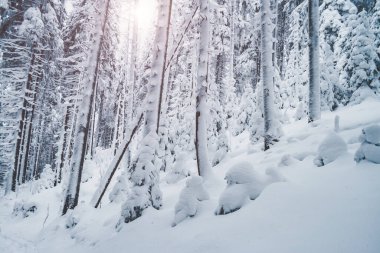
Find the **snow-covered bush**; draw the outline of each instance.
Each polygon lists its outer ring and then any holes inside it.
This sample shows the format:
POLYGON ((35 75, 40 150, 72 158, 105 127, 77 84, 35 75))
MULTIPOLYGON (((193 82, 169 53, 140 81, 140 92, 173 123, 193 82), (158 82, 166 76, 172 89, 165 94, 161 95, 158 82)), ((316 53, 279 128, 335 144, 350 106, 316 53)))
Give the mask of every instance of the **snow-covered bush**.
POLYGON ((222 132, 218 137, 217 143, 218 147, 214 155, 212 162, 212 166, 216 166, 217 165, 225 158, 227 154, 229 149, 229 145, 228 138, 225 132, 222 132))
POLYGON ((190 174, 190 172, 187 163, 187 158, 190 156, 186 153, 182 152, 183 153, 179 153, 178 157, 177 157, 175 162, 174 162, 172 170, 169 173, 166 177, 166 182, 169 184, 177 183, 179 181, 184 178, 189 176, 190 174))
POLYGON ((318 150, 318 154, 316 158, 314 160, 314 164, 320 167, 325 165, 334 161, 341 155, 346 152, 347 152, 347 146, 345 142, 340 136, 335 133, 329 133, 325 138, 319 146, 318 150))
POLYGON ((55 173, 51 165, 50 164, 46 164, 41 174, 40 178, 41 182, 41 186, 45 188, 46 189, 51 188, 54 186, 55 174, 55 173))
POLYGON ((56 175, 52 168, 50 164, 46 164, 41 174, 39 179, 32 182, 32 193, 37 193, 41 191, 41 190, 48 189, 54 187, 54 183, 56 175))
POLYGON ((368 86, 361 86, 354 92, 353 93, 350 99, 350 100, 349 104, 352 105, 360 104, 362 102, 366 99, 371 97, 372 98, 377 98, 377 97, 374 91, 368 86))
POLYGON ((181 191, 179 199, 175 207, 175 216, 172 225, 174 227, 188 217, 193 217, 197 213, 199 202, 205 200, 209 199, 209 195, 203 186, 203 181, 202 177, 198 176, 193 176, 187 179, 185 188, 181 191))
POLYGON ((380 125, 373 125, 363 129, 362 132, 361 136, 359 138, 362 143, 360 147, 357 151, 355 155, 355 161, 359 162, 364 159, 374 163, 380 164, 380 125))
POLYGON ((221 215, 230 213, 235 211, 241 208, 246 202, 248 198, 252 200, 256 199, 264 189, 267 186, 272 183, 277 182, 284 181, 284 179, 276 170, 272 169, 267 169, 265 176, 255 172, 251 164, 247 162, 241 162, 232 167, 226 174, 225 179, 227 182, 227 186, 221 195, 219 199, 219 204, 215 213, 217 215, 221 215))
POLYGON ((16 202, 14 205, 12 214, 15 216, 24 218, 28 217, 37 211, 37 204, 34 202, 30 202, 22 201, 20 202, 16 202))
POLYGON ((125 201, 126 195, 127 197, 128 187, 126 177, 124 173, 123 173, 117 177, 117 181, 115 185, 109 195, 109 199, 111 202, 118 203, 125 201))
POLYGON ((72 228, 76 226, 79 222, 79 220, 73 213, 69 213, 71 214, 67 216, 66 223, 65 225, 66 229, 72 228))
POLYGON ((41 13, 39 9, 35 7, 30 7, 25 11, 24 15, 24 19, 22 23, 19 27, 19 34, 22 35, 26 36, 32 40, 32 41, 36 41, 38 40, 42 37, 43 33, 44 23, 43 24, 41 13))

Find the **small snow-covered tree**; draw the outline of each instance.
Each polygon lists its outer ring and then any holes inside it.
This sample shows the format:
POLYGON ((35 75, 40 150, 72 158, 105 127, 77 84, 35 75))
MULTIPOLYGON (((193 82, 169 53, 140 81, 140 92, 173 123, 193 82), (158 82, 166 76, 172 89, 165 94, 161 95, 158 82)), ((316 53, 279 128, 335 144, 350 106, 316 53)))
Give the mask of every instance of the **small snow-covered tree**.
POLYGON ((177 225, 185 219, 189 217, 195 216, 198 210, 200 201, 209 200, 209 195, 205 189, 203 185, 203 181, 202 177, 198 176, 193 176, 187 179, 185 188, 181 191, 179 199, 175 207, 175 215, 174 220, 172 223, 173 227, 177 225))
POLYGON ((341 29, 336 46, 340 48, 341 55, 337 65, 340 71, 339 83, 347 91, 344 99, 345 103, 349 102, 352 95, 356 90, 363 86, 367 86, 376 91, 380 89, 380 85, 377 79, 378 73, 376 63, 380 61, 376 52, 375 43, 375 37, 370 28, 368 18, 367 12, 363 11, 356 15, 356 9, 353 8, 347 20, 345 28, 341 29))
POLYGON ((168 46, 169 27, 172 4, 172 0, 161 0, 158 4, 158 14, 156 26, 156 33, 154 43, 152 66, 149 82, 146 102, 144 131, 143 135, 143 139, 138 152, 137 157, 130 169, 130 178, 133 184, 131 192, 126 201, 122 207, 121 218, 118 224, 130 222, 141 216, 143 211, 150 206, 159 209, 162 204, 162 193, 159 186, 159 174, 160 168, 158 158, 159 137, 158 137, 160 121, 161 108, 164 86, 166 61, 168 46))

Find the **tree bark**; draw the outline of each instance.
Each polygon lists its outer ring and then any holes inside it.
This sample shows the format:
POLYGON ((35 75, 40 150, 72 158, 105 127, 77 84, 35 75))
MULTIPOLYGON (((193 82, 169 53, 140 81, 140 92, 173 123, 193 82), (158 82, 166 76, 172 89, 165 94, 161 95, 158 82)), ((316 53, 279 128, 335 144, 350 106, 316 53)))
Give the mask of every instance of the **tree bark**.
POLYGON ((308 0, 309 10, 308 16, 309 24, 309 114, 308 121, 309 123, 320 119, 320 84, 319 61, 319 0, 308 0))
POLYGON ((264 118, 264 150, 268 150, 271 144, 275 141, 274 134, 274 90, 273 75, 274 69, 272 48, 273 46, 273 37, 272 39, 273 25, 271 19, 270 1, 266 0, 261 0, 261 64, 262 70, 261 75, 261 80, 263 88, 264 118))
POLYGON ((200 35, 198 49, 198 58, 197 81, 196 111, 196 127, 195 146, 196 150, 197 162, 198 171, 199 175, 203 177, 208 175, 210 171, 210 166, 208 158, 207 141, 207 128, 206 124, 207 110, 207 96, 208 74, 208 59, 209 37, 209 24, 208 18, 209 12, 208 7, 209 5, 208 0, 199 0, 200 12, 200 35))
MULTIPOLYGON (((20 159, 22 155, 21 150, 23 136, 23 132, 25 127, 25 123, 26 111, 25 109, 27 105, 27 101, 24 97, 23 102, 23 106, 20 110, 19 129, 18 138, 16 142, 15 153, 14 167, 12 173, 11 191, 15 192, 16 190, 17 179, 19 172, 19 167, 21 160, 22 159, 20 159)), ((28 75, 26 84, 25 85, 25 90, 30 90, 32 79, 32 68, 34 64, 35 60, 35 55, 36 54, 32 53, 30 64, 28 71, 28 75)), ((33 51, 33 47, 32 46, 31 51, 32 52, 33 51)))

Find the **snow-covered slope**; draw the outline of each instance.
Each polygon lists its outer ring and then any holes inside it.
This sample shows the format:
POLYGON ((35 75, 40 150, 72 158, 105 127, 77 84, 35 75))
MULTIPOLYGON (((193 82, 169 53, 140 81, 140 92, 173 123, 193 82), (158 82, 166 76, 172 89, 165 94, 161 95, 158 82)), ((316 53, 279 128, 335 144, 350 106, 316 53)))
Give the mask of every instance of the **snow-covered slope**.
POLYGON ((380 253, 380 165, 364 161, 357 164, 354 160, 354 154, 361 144, 359 137, 363 128, 375 123, 380 124, 380 102, 370 99, 358 105, 343 108, 335 112, 326 112, 322 114, 322 120, 314 126, 308 125, 305 119, 283 127, 285 133, 280 142, 267 152, 260 151, 262 144, 250 145, 247 136, 243 134, 232 140, 232 151, 222 163, 213 169, 215 177, 204 183, 206 189, 209 193, 211 199, 200 202, 198 211, 195 217, 184 220, 175 227, 171 227, 174 216, 174 208, 186 180, 182 180, 175 184, 167 184, 162 175, 163 206, 161 210, 147 209, 142 217, 128 224, 123 224, 119 231, 115 228, 120 216, 120 203, 104 203, 100 209, 93 209, 89 203, 99 181, 99 168, 103 168, 109 159, 97 159, 104 165, 91 163, 93 177, 83 184, 79 206, 74 212, 64 217, 60 217, 61 187, 46 190, 32 196, 27 189, 20 191, 17 196, 8 196, 0 200, 0 253, 21 252, 89 252, 93 253, 113 252, 208 252, 212 253, 235 252, 330 253, 345 252, 343 253, 380 253), (225 172, 236 164, 245 161, 252 164, 257 173, 263 173, 269 168, 283 175, 286 181, 270 184, 255 201, 248 201, 240 210, 226 215, 215 215, 219 197, 227 185, 224 180, 225 172), (334 128, 335 115, 340 115, 340 130, 338 134, 347 144, 347 152, 343 152, 336 160, 320 168, 315 165, 314 160, 317 155, 319 145, 334 128), (25 218, 12 214, 14 204, 22 200, 28 203, 36 202, 38 209, 25 218), (68 221, 78 223, 74 228, 66 228, 68 221))

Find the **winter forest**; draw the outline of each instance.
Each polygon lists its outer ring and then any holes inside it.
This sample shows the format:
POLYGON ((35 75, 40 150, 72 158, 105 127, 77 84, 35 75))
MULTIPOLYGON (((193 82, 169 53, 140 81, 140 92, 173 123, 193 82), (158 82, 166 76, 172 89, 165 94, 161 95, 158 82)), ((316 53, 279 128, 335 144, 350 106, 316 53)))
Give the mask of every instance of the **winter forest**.
POLYGON ((0 252, 126 252, 274 252, 329 252, 380 253, 380 112, 380 0, 0 0, 0 252))

